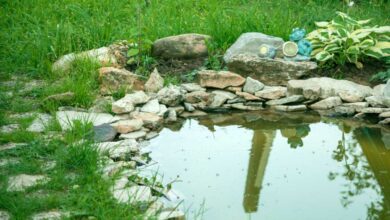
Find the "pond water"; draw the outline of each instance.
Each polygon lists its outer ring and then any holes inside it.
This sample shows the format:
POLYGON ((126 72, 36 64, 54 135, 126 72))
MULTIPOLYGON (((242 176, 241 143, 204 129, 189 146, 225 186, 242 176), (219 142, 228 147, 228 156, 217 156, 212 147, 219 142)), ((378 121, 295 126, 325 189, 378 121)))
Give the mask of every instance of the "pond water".
POLYGON ((164 174, 163 179, 165 183, 173 182, 173 188, 182 194, 181 208, 187 212, 188 219, 238 220, 249 219, 283 220, 288 219, 310 220, 359 219, 390 219, 390 133, 380 128, 371 128, 353 121, 346 121, 331 119, 321 119, 319 115, 303 114, 284 115, 280 114, 238 113, 240 114, 215 114, 199 119, 189 119, 180 124, 162 130, 159 136, 150 142, 151 159, 159 163, 154 167, 164 174))

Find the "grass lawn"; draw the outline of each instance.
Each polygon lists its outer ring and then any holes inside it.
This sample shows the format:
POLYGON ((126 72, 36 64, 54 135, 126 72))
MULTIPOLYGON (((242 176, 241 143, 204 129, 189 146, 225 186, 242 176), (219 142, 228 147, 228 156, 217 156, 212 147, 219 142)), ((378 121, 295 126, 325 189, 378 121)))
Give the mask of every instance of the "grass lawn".
POLYGON ((18 73, 28 74, 37 77, 52 76, 50 69, 52 62, 62 55, 72 52, 79 51, 105 46, 117 40, 124 40, 129 39, 137 33, 142 33, 144 38, 152 40, 171 35, 193 32, 208 34, 214 38, 218 48, 224 50, 243 32, 257 31, 286 38, 293 27, 303 27, 310 31, 314 28, 314 21, 328 20, 334 17, 336 11, 346 12, 357 19, 373 18, 373 24, 384 25, 390 23, 390 3, 386 0, 359 0, 350 8, 343 0, 304 0, 300 1, 280 0, 169 0, 151 0, 151 4, 147 7, 144 0, 132 0, 128 1, 110 0, 95 1, 91 0, 65 0, 60 2, 49 0, 16 0, 8 1, 2 0, 0 8, 0 26, 1 30, 0 37, 0 72, 4 75, 18 73))

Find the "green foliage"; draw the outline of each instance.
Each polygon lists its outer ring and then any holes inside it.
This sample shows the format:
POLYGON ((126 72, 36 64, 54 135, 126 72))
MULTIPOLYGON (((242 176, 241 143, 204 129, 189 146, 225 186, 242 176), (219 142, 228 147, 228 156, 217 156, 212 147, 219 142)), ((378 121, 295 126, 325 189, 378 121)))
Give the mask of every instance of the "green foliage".
MULTIPOLYGON (((0 9, 0 27, 1 31, 0 36, 0 64, 2 72, 27 74, 39 77, 51 75, 51 64, 61 56, 69 53, 83 51, 108 45, 115 41, 128 39, 139 29, 137 12, 139 3, 135 1, 122 1, 64 0, 59 5, 57 1, 47 0, 14 0, 2 2, 0 9)), ((183 0, 179 1, 169 0, 152 0, 148 8, 141 4, 141 27, 142 38, 153 40, 167 36, 185 33, 200 33, 212 36, 218 47, 223 50, 235 41, 239 35, 245 32, 257 31, 287 39, 292 28, 300 26, 310 31, 314 29, 313 21, 333 19, 335 11, 346 11, 346 5, 341 1, 318 0, 298 1, 283 0, 273 1, 269 0, 261 1, 225 0, 183 0)), ((373 4, 371 0, 364 0, 347 10, 350 15, 356 17, 373 17, 373 23, 380 25, 390 24, 388 13, 390 9, 390 4, 373 4)))
POLYGON ((377 73, 370 78, 370 81, 375 82, 379 82, 386 83, 390 78, 390 57, 389 57, 385 60, 387 68, 387 70, 386 71, 382 71, 377 73))
POLYGON ((379 82, 386 83, 390 78, 390 69, 385 70, 387 71, 382 71, 377 73, 370 78, 370 81, 375 82, 379 82))
POLYGON ((114 100, 118 100, 122 98, 127 94, 125 93, 130 93, 130 91, 127 91, 127 87, 125 86, 121 86, 120 88, 112 92, 112 96, 114 100))
POLYGON ((180 78, 176 75, 170 74, 168 74, 164 76, 164 86, 173 85, 179 85, 181 81, 180 78))
POLYGON ((90 107, 93 103, 99 87, 98 75, 98 71, 97 71, 100 66, 97 62, 89 59, 81 59, 75 61, 72 65, 69 71, 65 73, 56 73, 60 78, 55 81, 51 82, 49 86, 42 92, 42 101, 48 96, 60 93, 68 92, 72 92, 75 94, 73 99, 59 102, 57 101, 46 101, 42 102, 43 108, 48 111, 55 111, 60 105, 64 106, 65 105, 86 108, 90 107))
POLYGON ((208 69, 210 69, 218 71, 222 69, 223 67, 223 52, 214 41, 207 41, 208 55, 208 59, 206 60, 205 67, 208 69))
POLYGON ((64 136, 66 142, 71 143, 81 140, 92 140, 94 135, 93 125, 90 121, 89 123, 87 118, 80 120, 76 120, 72 122, 72 125, 70 129, 66 131, 65 135, 64 136))
POLYGON ((337 12, 337 17, 330 21, 316 22, 315 23, 318 29, 308 34, 307 38, 311 43, 314 49, 311 55, 317 60, 322 63, 334 63, 339 65, 343 65, 347 62, 355 64, 357 68, 362 68, 363 66, 362 62, 365 58, 370 57, 377 59, 390 56, 390 26, 374 26, 372 27, 368 26, 371 20, 354 20, 346 14, 341 12, 337 12))

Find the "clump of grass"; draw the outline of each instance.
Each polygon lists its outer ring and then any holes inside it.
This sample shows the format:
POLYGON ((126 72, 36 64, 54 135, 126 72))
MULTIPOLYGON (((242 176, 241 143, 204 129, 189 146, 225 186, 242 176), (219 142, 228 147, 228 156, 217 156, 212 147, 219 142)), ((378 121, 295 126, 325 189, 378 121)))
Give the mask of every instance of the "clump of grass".
POLYGON ((172 74, 168 74, 164 76, 164 86, 173 85, 179 85, 181 82, 180 78, 176 75, 172 74))
POLYGON ((97 71, 100 66, 96 61, 89 59, 77 59, 72 65, 68 71, 64 73, 57 73, 60 78, 59 80, 55 81, 45 90, 43 100, 43 109, 50 111, 55 111, 59 106, 63 105, 67 105, 76 107, 87 108, 92 105, 96 95, 99 86, 98 75, 98 71, 97 71), (65 92, 73 92, 74 96, 72 99, 64 101, 50 101, 44 100, 47 96, 65 92))

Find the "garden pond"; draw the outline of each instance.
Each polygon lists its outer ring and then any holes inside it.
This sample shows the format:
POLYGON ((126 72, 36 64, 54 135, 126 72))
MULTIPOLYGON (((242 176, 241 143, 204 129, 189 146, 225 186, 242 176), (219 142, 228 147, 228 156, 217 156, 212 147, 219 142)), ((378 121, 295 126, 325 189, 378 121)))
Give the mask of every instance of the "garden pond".
POLYGON ((178 197, 183 200, 180 204, 182 210, 186 211, 188 219, 218 219, 222 220, 257 219, 277 220, 282 219, 390 219, 390 132, 383 128, 370 125, 355 120, 344 120, 332 118, 323 118, 317 114, 234 113, 230 114, 213 114, 197 119, 187 119, 182 123, 174 124, 163 129, 158 137, 151 140, 149 147, 152 159, 157 162, 152 169, 161 173, 164 184, 173 183, 173 187, 178 193, 178 197))

